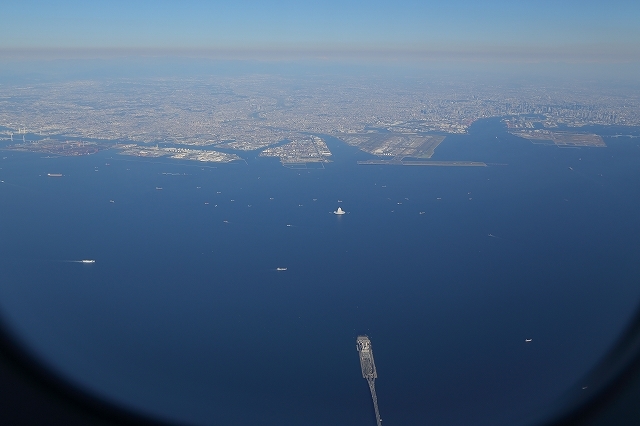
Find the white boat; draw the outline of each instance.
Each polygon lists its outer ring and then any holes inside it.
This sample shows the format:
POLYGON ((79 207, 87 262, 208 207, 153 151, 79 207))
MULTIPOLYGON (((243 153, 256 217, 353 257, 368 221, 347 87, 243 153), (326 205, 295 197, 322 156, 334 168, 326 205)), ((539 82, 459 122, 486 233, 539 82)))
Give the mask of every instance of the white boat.
POLYGON ((277 267, 276 270, 279 271, 285 271, 288 269, 285 267, 277 267))
POLYGON ((340 208, 342 207, 338 207, 336 211, 333 212, 334 214, 339 215, 344 215, 346 212, 345 211, 340 208))
POLYGON ((81 263, 90 264, 96 263, 95 262, 95 260, 91 259, 85 259, 81 260, 81 263))

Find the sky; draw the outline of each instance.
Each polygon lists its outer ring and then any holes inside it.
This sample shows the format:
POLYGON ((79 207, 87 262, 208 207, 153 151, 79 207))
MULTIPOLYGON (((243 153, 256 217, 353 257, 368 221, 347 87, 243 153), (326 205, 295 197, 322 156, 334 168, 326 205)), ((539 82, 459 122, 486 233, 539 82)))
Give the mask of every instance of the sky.
POLYGON ((440 1, 418 0, 377 1, 331 0, 316 1, 264 0, 207 1, 187 0, 176 1, 158 0, 62 1, 24 0, 2 3, 3 22, 0 28, 0 56, 52 51, 101 52, 196 52, 215 54, 280 54, 399 56, 431 57, 446 56, 510 57, 521 60, 554 59, 573 61, 640 61, 640 2, 633 0, 594 1, 590 0, 484 1, 456 0, 440 1))

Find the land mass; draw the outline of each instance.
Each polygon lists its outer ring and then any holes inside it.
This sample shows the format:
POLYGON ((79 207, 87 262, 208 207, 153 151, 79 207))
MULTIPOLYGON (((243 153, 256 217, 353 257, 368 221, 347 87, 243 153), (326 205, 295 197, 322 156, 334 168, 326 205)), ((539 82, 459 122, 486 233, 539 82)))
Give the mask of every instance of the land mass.
POLYGON ((510 133, 516 136, 524 138, 536 143, 541 143, 550 142, 558 146, 565 147, 607 147, 601 136, 595 134, 563 131, 553 131, 545 129, 537 129, 535 130, 527 130, 511 131, 510 133))

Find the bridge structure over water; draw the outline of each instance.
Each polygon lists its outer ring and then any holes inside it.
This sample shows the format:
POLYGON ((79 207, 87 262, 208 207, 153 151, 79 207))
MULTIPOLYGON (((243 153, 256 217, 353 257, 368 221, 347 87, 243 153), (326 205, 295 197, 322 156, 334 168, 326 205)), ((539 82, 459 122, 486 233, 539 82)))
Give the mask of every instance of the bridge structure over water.
POLYGON ((484 162, 470 161, 440 161, 404 160, 400 159, 384 160, 376 159, 378 160, 367 160, 357 161, 357 164, 362 165, 390 165, 413 166, 428 166, 451 167, 485 167, 488 165, 484 162))
POLYGON ((356 343, 359 354, 360 361, 363 378, 367 380, 370 390, 373 402, 375 413, 377 426, 382 426, 382 420, 380 417, 378 406, 377 397, 375 389, 375 380, 377 377, 377 372, 375 364, 370 339, 366 336, 362 335, 357 337, 356 343))

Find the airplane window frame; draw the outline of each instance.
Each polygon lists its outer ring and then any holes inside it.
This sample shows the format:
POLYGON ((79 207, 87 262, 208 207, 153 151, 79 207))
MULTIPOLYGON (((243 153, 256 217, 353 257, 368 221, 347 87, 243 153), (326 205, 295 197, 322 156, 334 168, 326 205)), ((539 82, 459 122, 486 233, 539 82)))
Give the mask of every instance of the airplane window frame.
MULTIPOLYGON (((3 401, 0 405, 0 419, 8 424, 35 425, 43 424, 88 425, 147 425, 168 426, 174 424, 113 404, 83 390, 48 369, 24 349, 0 320, 0 395, 3 401)), ((570 395, 558 401, 544 413, 539 413, 539 418, 519 423, 530 426, 574 426, 635 425, 640 424, 640 406, 637 402, 640 396, 640 309, 638 309, 623 335, 597 366, 584 377, 583 393, 570 395)))

